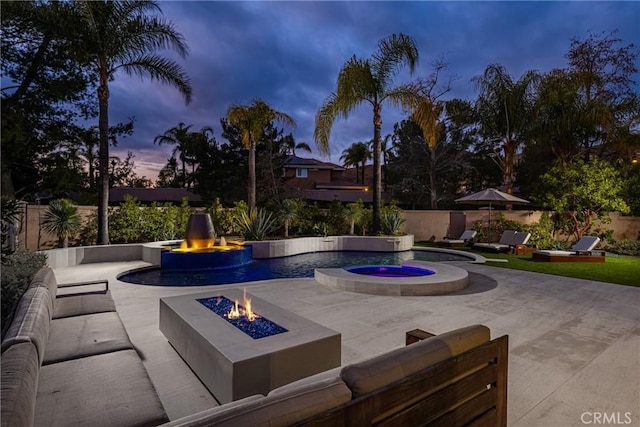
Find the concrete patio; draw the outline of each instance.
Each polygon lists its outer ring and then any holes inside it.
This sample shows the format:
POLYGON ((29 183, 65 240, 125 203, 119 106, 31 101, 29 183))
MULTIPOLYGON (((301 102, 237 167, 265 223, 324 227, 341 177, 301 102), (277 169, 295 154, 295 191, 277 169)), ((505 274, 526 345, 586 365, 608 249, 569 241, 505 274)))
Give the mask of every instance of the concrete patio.
POLYGON ((469 270, 471 285, 454 295, 402 297, 368 295, 332 290, 311 279, 287 279, 214 287, 162 287, 135 285, 117 281, 116 276, 125 271, 150 265, 142 261, 88 264, 54 269, 59 284, 108 278, 116 307, 133 343, 144 358, 144 363, 170 418, 174 419, 217 405, 215 400, 168 343, 159 329, 159 298, 222 288, 246 288, 251 294, 342 333, 342 365, 348 364, 404 345, 405 332, 417 328, 437 334, 472 324, 483 324, 491 328, 493 338, 505 334, 510 335, 509 388, 508 393, 509 425, 519 427, 542 426, 580 426, 594 423, 594 413, 617 417, 621 424, 640 425, 640 289, 598 282, 510 270, 470 263, 450 263, 469 270))

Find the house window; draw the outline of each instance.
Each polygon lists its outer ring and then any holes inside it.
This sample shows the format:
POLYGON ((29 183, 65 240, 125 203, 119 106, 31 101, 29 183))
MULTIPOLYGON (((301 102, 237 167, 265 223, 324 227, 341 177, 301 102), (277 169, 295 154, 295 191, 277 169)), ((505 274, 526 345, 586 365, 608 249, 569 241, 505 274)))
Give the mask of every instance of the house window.
POLYGON ((308 173, 307 169, 301 168, 296 168, 296 177, 299 178, 307 178, 307 173, 308 173))

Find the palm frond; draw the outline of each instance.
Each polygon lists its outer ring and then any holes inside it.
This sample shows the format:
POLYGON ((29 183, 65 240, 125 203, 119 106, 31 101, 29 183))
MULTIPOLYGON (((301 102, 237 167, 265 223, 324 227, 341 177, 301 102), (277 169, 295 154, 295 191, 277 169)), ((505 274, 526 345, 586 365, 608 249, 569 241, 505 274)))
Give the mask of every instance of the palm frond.
POLYGON ((379 92, 379 87, 371 71, 371 67, 368 61, 359 59, 354 56, 344 64, 338 76, 335 101, 341 117, 346 119, 350 112, 363 101, 367 101, 372 102, 379 92))
POLYGON ((132 58, 127 62, 115 67, 114 70, 121 68, 129 75, 137 75, 141 77, 149 77, 162 83, 173 85, 182 93, 187 104, 191 101, 192 91, 190 80, 183 68, 175 62, 157 55, 145 55, 137 58, 132 58))
POLYGON ((408 83, 400 85, 385 92, 384 99, 388 100, 394 107, 401 108, 408 112, 409 112, 416 108, 422 99, 419 93, 419 87, 412 83, 408 83))
POLYGON ((378 51, 372 57, 372 65, 373 73, 378 81, 385 86, 395 77, 402 67, 408 66, 410 73, 414 72, 419 56, 416 40, 411 37, 400 33, 381 39, 378 44, 378 51))
POLYGON ((335 93, 331 93, 327 98, 316 114, 314 132, 314 139, 316 146, 320 153, 328 156, 330 153, 330 147, 329 142, 331 130, 334 122, 338 114, 336 103, 336 99, 337 95, 335 93))

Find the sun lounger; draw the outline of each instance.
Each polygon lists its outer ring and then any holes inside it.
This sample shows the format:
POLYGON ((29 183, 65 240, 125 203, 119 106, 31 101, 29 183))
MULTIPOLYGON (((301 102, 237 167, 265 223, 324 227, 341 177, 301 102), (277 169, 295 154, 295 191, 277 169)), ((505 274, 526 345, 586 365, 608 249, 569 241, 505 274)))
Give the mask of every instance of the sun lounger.
POLYGON ((583 236, 569 251, 555 250, 539 250, 533 253, 533 259, 536 260, 550 262, 605 262, 604 250, 597 253, 592 252, 600 241, 600 238, 593 236, 583 236))
POLYGON ((477 243, 472 246, 475 248, 497 252, 509 252, 514 247, 520 245, 526 245, 532 234, 525 232, 520 232, 512 230, 505 230, 502 235, 498 243, 477 243))
POLYGON ((436 242, 436 244, 444 246, 464 246, 478 234, 475 230, 465 230, 462 234, 458 239, 444 239, 436 242))

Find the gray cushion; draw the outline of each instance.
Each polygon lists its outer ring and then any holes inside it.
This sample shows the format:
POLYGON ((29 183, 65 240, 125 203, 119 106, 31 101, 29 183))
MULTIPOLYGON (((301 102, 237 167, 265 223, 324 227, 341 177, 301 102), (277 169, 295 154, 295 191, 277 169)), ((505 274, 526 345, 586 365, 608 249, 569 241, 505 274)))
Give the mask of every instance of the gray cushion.
POLYGON ((88 426, 92 427, 111 426, 148 426, 160 424, 168 420, 159 398, 137 353, 133 350, 125 350, 42 366, 36 402, 35 425, 58 426, 88 426))
POLYGON ((343 368, 341 374, 342 379, 350 388, 355 398, 378 389, 422 370, 434 364, 490 341, 490 330, 482 324, 459 329, 435 336, 419 342, 343 368))
POLYGON ((33 426, 37 386, 38 385, 39 361, 37 349, 31 342, 15 344, 2 354, 0 385, 0 426, 33 426))
POLYGON ((47 364, 126 349, 133 348, 125 329, 117 313, 112 312, 87 315, 51 320, 51 330, 43 364, 47 364))
POLYGON ((50 294, 46 287, 30 287, 21 298, 18 303, 14 317, 2 343, 2 352, 17 343, 24 342, 32 342, 35 346, 38 352, 39 360, 43 361, 46 346, 49 335, 51 315, 50 310, 50 294))
POLYGON ((288 426, 327 411, 351 400, 351 392, 342 380, 338 376, 295 387, 286 387, 282 390, 274 390, 265 398, 253 396, 242 400, 208 410, 173 421, 167 427, 185 426, 194 427, 202 426, 235 427, 239 426, 268 427, 288 426))
POLYGON ((51 268, 46 267, 39 270, 34 277, 30 285, 32 287, 38 286, 42 287, 46 287, 54 298, 57 294, 57 281, 54 273, 51 268))
POLYGON ((92 293, 80 295, 64 296, 58 297, 55 302, 55 309, 53 315, 54 319, 106 312, 112 312, 116 311, 115 304, 111 296, 110 290, 105 293, 92 293))

